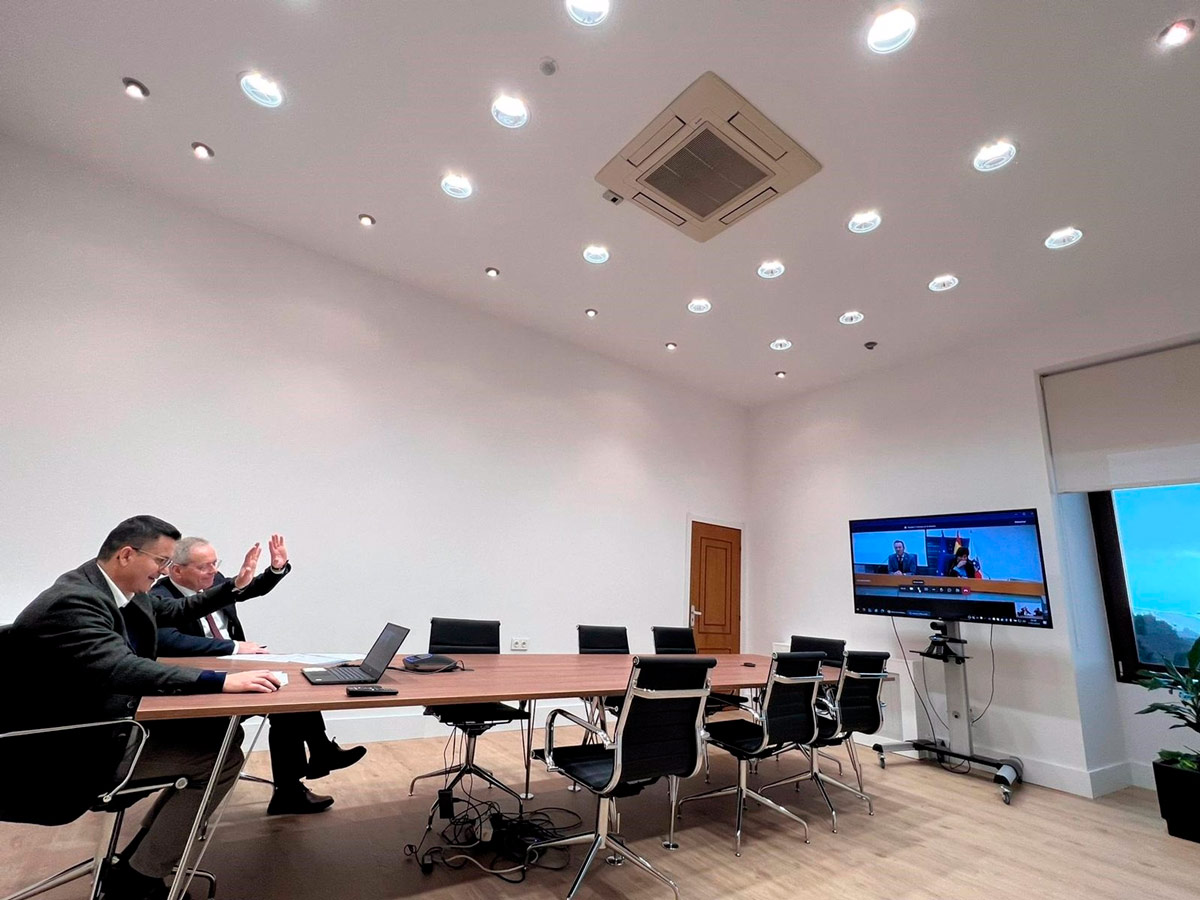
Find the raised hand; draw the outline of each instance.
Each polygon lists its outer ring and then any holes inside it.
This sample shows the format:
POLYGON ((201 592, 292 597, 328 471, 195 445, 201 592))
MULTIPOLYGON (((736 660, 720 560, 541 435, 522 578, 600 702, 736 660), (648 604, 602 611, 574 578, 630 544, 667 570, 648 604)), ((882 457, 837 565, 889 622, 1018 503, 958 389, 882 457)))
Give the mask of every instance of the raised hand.
POLYGON ((230 672, 226 676, 222 691, 226 693, 273 692, 279 689, 281 683, 270 670, 258 670, 256 671, 230 672))
POLYGON ((278 534, 272 534, 268 544, 272 568, 277 570, 282 569, 287 565, 289 558, 283 536, 278 534))
POLYGON ((260 544, 256 543, 247 553, 244 561, 237 575, 234 579, 235 588, 239 590, 245 588, 255 576, 261 549, 260 544))

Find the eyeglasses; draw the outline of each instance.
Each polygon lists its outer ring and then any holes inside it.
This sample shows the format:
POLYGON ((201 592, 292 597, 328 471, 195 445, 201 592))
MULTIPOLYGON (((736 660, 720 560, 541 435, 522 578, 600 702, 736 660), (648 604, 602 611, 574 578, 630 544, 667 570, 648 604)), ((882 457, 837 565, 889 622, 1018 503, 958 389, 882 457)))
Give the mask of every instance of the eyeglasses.
POLYGON ((135 552, 148 556, 156 562, 159 568, 165 568, 171 565, 172 561, 170 557, 163 557, 152 554, 139 548, 135 548, 135 552))
POLYGON ((221 568, 222 560, 219 559, 211 563, 199 564, 190 562, 183 564, 194 568, 201 573, 215 572, 221 568))

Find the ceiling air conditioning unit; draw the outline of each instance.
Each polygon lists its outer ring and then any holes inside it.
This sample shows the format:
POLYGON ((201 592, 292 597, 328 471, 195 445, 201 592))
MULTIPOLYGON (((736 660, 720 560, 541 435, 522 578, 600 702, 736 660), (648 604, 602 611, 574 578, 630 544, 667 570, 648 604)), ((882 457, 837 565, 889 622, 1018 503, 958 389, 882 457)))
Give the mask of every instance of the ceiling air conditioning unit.
POLYGON ((695 240, 704 242, 817 173, 822 165, 715 73, 706 71, 597 173, 596 180, 611 192, 634 203, 695 240))

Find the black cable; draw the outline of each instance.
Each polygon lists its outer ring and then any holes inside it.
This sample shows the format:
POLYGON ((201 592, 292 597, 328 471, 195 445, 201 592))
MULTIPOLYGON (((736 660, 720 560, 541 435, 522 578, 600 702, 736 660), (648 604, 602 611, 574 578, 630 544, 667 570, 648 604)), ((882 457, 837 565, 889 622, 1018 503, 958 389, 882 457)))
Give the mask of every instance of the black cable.
MULTIPOLYGON (((897 643, 901 651, 901 658, 904 662, 906 670, 915 693, 924 709, 936 745, 938 739, 930 710, 916 685, 911 670, 911 666, 897 628, 894 616, 889 616, 892 623, 897 643)), ((944 759, 938 758, 938 764, 945 770, 954 773, 969 774, 971 770, 971 764, 969 760, 956 765, 947 764, 944 759)), ((928 695, 927 678, 924 664, 922 664, 922 674, 925 685, 926 695, 928 695)), ((941 719, 940 715, 937 715, 938 720, 949 732, 949 727, 941 719)))
POLYGON ((995 623, 991 623, 989 631, 989 650, 991 658, 991 683, 989 695, 989 699, 983 711, 976 717, 971 720, 972 724, 976 723, 982 719, 992 704, 995 693, 995 678, 996 664, 993 640, 995 623))
POLYGON ((936 730, 933 724, 933 720, 928 708, 917 687, 911 671, 911 666, 899 635, 894 616, 890 616, 897 642, 901 652, 900 657, 904 663, 906 670, 914 691, 924 710, 935 740, 937 739, 936 730))

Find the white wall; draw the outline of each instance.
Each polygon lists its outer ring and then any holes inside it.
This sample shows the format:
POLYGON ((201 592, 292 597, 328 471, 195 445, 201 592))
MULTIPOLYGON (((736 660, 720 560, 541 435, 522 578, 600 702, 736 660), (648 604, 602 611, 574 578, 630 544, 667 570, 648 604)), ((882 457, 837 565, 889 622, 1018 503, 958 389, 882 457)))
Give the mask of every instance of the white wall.
POLYGON ((277 530, 287 537, 296 571, 273 594, 242 609, 249 634, 279 650, 365 648, 388 618, 414 627, 407 649, 424 649, 431 614, 500 618, 504 638, 528 637, 532 652, 574 651, 579 620, 628 624, 634 649, 649 649, 651 625, 686 621, 689 515, 743 523, 747 483, 744 410, 667 384, 574 347, 412 290, 218 218, 188 209, 14 143, 0 143, 0 485, 0 621, 11 618, 58 575, 90 558, 109 529, 127 515, 151 512, 214 541, 230 570, 248 546, 277 530))
MULTIPOLYGON (((1064 363, 1149 344, 1200 330, 1200 305, 1194 295, 1157 298, 1155 315, 1102 316, 996 342, 988 349, 969 347, 757 410, 752 425, 750 526, 756 537, 750 560, 758 612, 750 643, 761 647, 800 632, 844 636, 857 648, 898 650, 889 619, 853 615, 847 519, 1033 506, 1039 509, 1054 630, 995 628, 996 696, 990 712, 975 728, 976 750, 1022 756, 1028 780, 1092 796, 1143 779, 1129 761, 1145 763, 1159 746, 1172 746, 1165 719, 1129 715, 1146 697, 1144 690, 1115 683, 1087 510, 1083 497, 1051 494, 1036 373, 1064 363), (955 395, 968 401, 961 413, 951 411, 955 395)), ((976 711, 987 701, 990 670, 987 626, 963 625, 972 658, 968 669, 976 711)), ((919 711, 898 659, 891 668, 901 674, 906 735, 917 732, 919 711)), ((905 649, 921 649, 928 631, 919 622, 898 622, 905 649)), ((941 692, 940 677, 930 671, 930 690, 941 692)))

